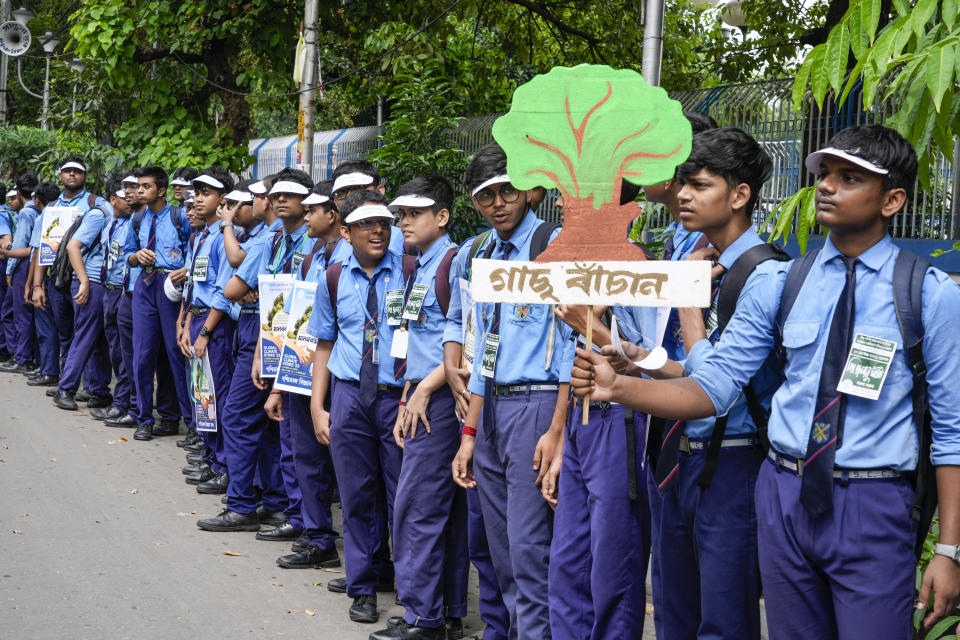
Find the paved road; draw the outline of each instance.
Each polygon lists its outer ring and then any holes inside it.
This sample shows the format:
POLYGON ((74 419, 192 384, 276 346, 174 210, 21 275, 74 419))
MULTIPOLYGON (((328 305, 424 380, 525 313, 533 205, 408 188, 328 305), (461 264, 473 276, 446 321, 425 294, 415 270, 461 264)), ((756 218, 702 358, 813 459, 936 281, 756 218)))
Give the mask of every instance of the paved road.
MULTIPOLYGON (((288 552, 289 545, 257 541, 252 533, 211 533, 198 530, 194 521, 220 512, 219 496, 199 496, 179 472, 185 460, 171 437, 143 443, 132 440, 132 430, 113 429, 91 419, 84 410, 72 414, 53 407, 41 391, 26 386, 23 377, 0 373, 0 619, 6 632, 26 640, 76 638, 157 640, 192 637, 313 637, 360 640, 379 627, 352 623, 347 617, 348 598, 326 590, 326 580, 343 575, 325 570, 283 570, 274 564, 277 556, 288 552)), ((381 619, 402 613, 391 594, 380 594, 381 619)), ((464 621, 469 638, 483 628, 475 613, 464 621)), ((476 612, 476 577, 472 576, 470 610, 476 612)), ((649 613, 644 638, 654 638, 649 613)))

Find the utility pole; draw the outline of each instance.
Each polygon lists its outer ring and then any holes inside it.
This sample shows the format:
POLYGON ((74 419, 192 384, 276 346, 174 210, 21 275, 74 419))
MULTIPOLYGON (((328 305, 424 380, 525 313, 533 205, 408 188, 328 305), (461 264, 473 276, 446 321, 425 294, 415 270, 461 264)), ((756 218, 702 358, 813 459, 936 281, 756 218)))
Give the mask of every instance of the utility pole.
POLYGON ((642 74, 647 83, 652 86, 660 86, 663 39, 664 0, 646 0, 644 10, 644 32, 642 48, 642 74))
MULTIPOLYGON (((4 54, 0 56, 0 125, 5 125, 8 121, 8 101, 7 97, 9 56, 4 54)), ((11 14, 11 9, 10 0, 2 0, 2 5, 0 5, 0 24, 4 23, 10 20, 11 14)))
POLYGON ((302 170, 313 177, 313 161, 316 102, 317 69, 318 65, 318 0, 305 0, 303 36, 305 51, 304 67, 302 76, 298 130, 298 142, 300 146, 300 153, 299 164, 302 170))

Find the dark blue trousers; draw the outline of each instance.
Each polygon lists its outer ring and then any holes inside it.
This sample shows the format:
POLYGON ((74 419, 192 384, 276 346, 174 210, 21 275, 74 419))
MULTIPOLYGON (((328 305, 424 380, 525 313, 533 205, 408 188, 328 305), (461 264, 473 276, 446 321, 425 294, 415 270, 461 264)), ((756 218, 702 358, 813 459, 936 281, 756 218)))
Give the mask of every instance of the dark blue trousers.
MULTIPOLYGON (((445 385, 431 396, 427 410, 431 431, 419 424, 415 437, 404 439, 403 457, 394 510, 394 551, 398 596, 406 609, 405 620, 412 625, 423 627, 441 627, 447 617, 463 617, 466 613, 467 579, 469 565, 468 551, 463 544, 467 529, 465 493, 450 478, 450 464, 459 449, 460 433, 453 395, 445 385)), ((415 384, 408 393, 408 397, 415 391, 415 384)))
POLYGON ((54 316, 50 293, 53 289, 48 277, 44 277, 44 288, 47 294, 46 304, 42 310, 35 307, 34 318, 37 332, 41 366, 41 372, 45 375, 55 376, 59 377, 61 369, 60 362, 60 339, 54 316))
POLYGON ((325 550, 335 550, 337 533, 333 525, 330 498, 336 480, 329 447, 321 444, 316 439, 310 407, 310 397, 298 394, 286 393, 283 410, 289 419, 295 471, 301 494, 301 514, 305 532, 310 542, 325 550))
POLYGON ((6 272, 7 260, 3 258, 0 262, 0 347, 4 348, 11 354, 15 353, 18 343, 18 339, 14 317, 13 288, 7 286, 6 277, 6 272))
MULTIPOLYGON (((233 350, 234 330, 233 320, 225 316, 219 322, 207 344, 207 350, 216 397, 216 409, 218 428, 215 432, 206 431, 198 432, 206 447, 203 458, 213 471, 219 473, 228 472, 225 460, 223 440, 223 414, 226 401, 229 397, 230 384, 234 370, 233 350)), ((200 315, 188 314, 191 343, 196 340, 208 314, 204 313, 200 315)))
POLYGON ((334 379, 331 406, 331 455, 337 469, 344 528, 344 548, 346 564, 347 592, 349 596, 374 595, 377 582, 386 577, 382 562, 383 548, 393 526, 393 509, 402 461, 402 450, 395 443, 392 432, 397 415, 400 390, 380 391, 370 408, 362 406, 359 400, 359 384, 334 379), (387 525, 385 531, 381 517, 385 508, 387 525))
POLYGON ((278 426, 280 446, 280 470, 284 488, 287 498, 287 503, 284 512, 292 525, 298 530, 302 530, 304 526, 302 511, 302 493, 298 482, 293 450, 291 422, 291 415, 288 411, 284 411, 284 419, 278 422, 278 426))
POLYGON ((26 303, 23 297, 29 265, 29 260, 21 260, 13 274, 12 286, 7 293, 12 299, 17 338, 16 354, 16 361, 21 364, 28 362, 39 362, 40 358, 34 319, 34 307, 26 303))
POLYGON ((466 489, 468 516, 468 542, 470 561, 477 570, 479 591, 478 598, 479 614, 485 625, 483 640, 507 640, 509 629, 509 613, 505 606, 487 541, 485 528, 478 489, 466 489))
POLYGON ((230 479, 227 494, 227 508, 240 513, 249 514, 256 511, 257 505, 254 486, 258 472, 262 495, 262 506, 269 511, 281 511, 287 509, 287 499, 280 470, 280 444, 278 423, 267 418, 263 408, 269 392, 255 387, 251 378, 252 365, 259 335, 259 314, 244 314, 238 319, 236 337, 236 363, 230 385, 230 394, 225 400, 222 422, 224 455, 230 479))
POLYGON ((683 639, 730 639, 757 640, 760 636, 759 606, 760 586, 757 562, 756 518, 754 507, 754 489, 757 473, 765 454, 757 447, 722 448, 715 474, 709 487, 705 490, 697 484, 706 456, 702 449, 690 454, 681 454, 676 478, 664 492, 658 546, 653 553, 659 556, 663 580, 663 616, 665 637, 683 639))
MULTIPOLYGON (((134 371, 133 321, 132 303, 133 294, 125 291, 120 300, 117 316, 121 353, 125 367, 129 373, 131 388, 128 412, 132 417, 137 417, 137 410, 136 387, 133 375, 134 371)), ((161 419, 177 421, 180 419, 180 411, 176 395, 176 390, 167 357, 157 358, 156 383, 156 408, 161 419)))
POLYGON ((650 561, 651 583, 651 597, 654 609, 653 617, 656 637, 663 638, 663 576, 658 555, 662 508, 662 495, 657 485, 653 468, 648 458, 645 467, 645 477, 649 511, 650 525, 651 557, 650 561))
POLYGON ((123 292, 123 288, 106 288, 103 299, 103 329, 107 344, 110 365, 116 379, 113 392, 113 406, 126 413, 132 406, 131 402, 132 384, 129 368, 125 365, 122 354, 120 330, 118 318, 123 292))
POLYGON ((549 567, 549 585, 551 632, 554 640, 638 640, 642 637, 646 598, 646 577, 649 543, 649 521, 645 491, 640 490, 637 501, 629 498, 628 459, 633 462, 638 479, 643 479, 641 466, 645 452, 645 421, 641 414, 633 426, 635 449, 629 459, 623 406, 591 407, 589 424, 583 426, 581 410, 578 404, 565 428, 565 442, 549 567))
POLYGON ((155 272, 150 282, 146 281, 141 273, 135 288, 132 301, 134 374, 133 378, 137 399, 137 419, 139 424, 153 424, 153 383, 155 372, 159 378, 163 371, 157 366, 158 356, 165 353, 169 366, 169 373, 178 403, 180 415, 189 428, 193 425, 191 404, 189 399, 186 362, 176 342, 176 325, 179 313, 179 303, 172 302, 165 296, 163 284, 167 274, 155 272))
MULTIPOLYGON (((59 387, 60 392, 76 393, 87 369, 86 383, 87 391, 93 395, 104 396, 110 393, 111 368, 109 358, 109 349, 104 336, 103 319, 103 303, 106 290, 101 283, 90 281, 88 301, 83 305, 73 302, 74 308, 73 318, 74 322, 72 343, 60 378, 59 387)), ((80 286, 79 281, 74 280, 71 285, 71 293, 75 296, 80 286)))
POLYGON ((903 479, 835 480, 833 490, 833 513, 813 521, 799 502, 801 478, 777 470, 772 461, 763 462, 756 488, 760 571, 762 576, 770 640, 791 640, 796 638, 901 640, 911 638, 916 559, 914 555, 915 524, 911 516, 914 495, 911 486, 903 479))
POLYGON ((48 304, 52 310, 53 318, 56 328, 59 344, 59 365, 61 372, 65 365, 73 337, 73 325, 74 305, 70 294, 62 293, 54 287, 49 277, 45 277, 47 282, 46 291, 48 304))
POLYGON ((548 593, 548 566, 553 527, 553 511, 542 497, 539 488, 535 483, 538 473, 533 468, 535 448, 541 436, 549 430, 557 400, 557 391, 535 391, 518 395, 486 398, 484 402, 492 402, 493 425, 481 419, 475 444, 473 467, 477 482, 490 551, 505 605, 510 615, 509 639, 550 639, 548 593))

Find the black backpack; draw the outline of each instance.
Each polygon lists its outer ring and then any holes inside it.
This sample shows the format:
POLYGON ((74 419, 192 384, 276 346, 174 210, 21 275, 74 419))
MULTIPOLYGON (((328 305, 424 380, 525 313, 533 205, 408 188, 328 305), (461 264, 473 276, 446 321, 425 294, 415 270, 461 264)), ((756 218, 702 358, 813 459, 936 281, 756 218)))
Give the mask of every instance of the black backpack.
MULTIPOLYGON (((49 269, 49 275, 52 285, 63 294, 68 294, 74 274, 74 270, 68 255, 67 246, 81 224, 85 215, 94 209, 101 211, 106 218, 108 213, 96 206, 96 194, 90 193, 88 197, 88 211, 74 220, 62 238, 53 262, 49 269)), ((100 245, 99 235, 96 243, 81 250, 81 256, 84 257, 100 245)))
MULTIPOLYGON (((935 469, 930 459, 932 432, 925 364, 923 353, 924 329, 922 322, 922 287, 924 278, 931 265, 929 261, 901 248, 895 260, 892 284, 895 308, 903 343, 903 352, 913 378, 912 396, 913 418, 918 434, 919 446, 917 469, 907 476, 914 486, 915 496, 911 516, 918 524, 915 551, 919 558, 938 503, 935 469)), ((817 249, 798 258, 790 266, 781 296, 776 331, 776 353, 782 365, 785 360, 781 337, 784 324, 790 313, 802 286, 819 252, 817 249)))

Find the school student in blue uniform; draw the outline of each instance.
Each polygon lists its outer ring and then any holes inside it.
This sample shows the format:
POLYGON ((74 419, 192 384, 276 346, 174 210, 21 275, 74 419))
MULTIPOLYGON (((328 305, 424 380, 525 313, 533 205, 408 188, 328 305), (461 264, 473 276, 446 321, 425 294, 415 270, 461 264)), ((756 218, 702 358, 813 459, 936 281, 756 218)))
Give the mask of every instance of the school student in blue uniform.
MULTIPOLYGON (((479 489, 488 542, 510 621, 510 638, 550 638, 547 572, 554 514, 542 497, 538 485, 561 450, 569 391, 569 366, 573 346, 570 329, 556 318, 548 304, 476 304, 479 329, 473 368, 468 387, 471 396, 460 447, 452 466, 454 480, 462 487, 479 489), (492 371, 483 366, 485 351, 493 362, 492 371)), ((542 223, 529 208, 525 192, 516 189, 508 180, 505 153, 494 143, 478 152, 466 170, 464 181, 476 207, 495 231, 481 257, 502 260, 530 260, 535 231, 542 223)))
MULTIPOLYGON (((910 638, 914 599, 916 522, 911 517, 914 495, 906 476, 917 468, 920 451, 912 401, 913 376, 908 367, 894 299, 907 293, 893 290, 894 265, 900 252, 887 235, 888 221, 907 203, 916 175, 917 160, 911 145, 897 133, 876 124, 846 128, 806 162, 821 177, 817 187, 817 221, 831 232, 812 262, 787 316, 779 318, 785 281, 795 264, 770 261, 759 266, 752 281, 743 290, 736 311, 719 343, 689 377, 671 381, 652 381, 616 376, 602 357, 579 352, 573 372, 577 394, 589 392, 665 416, 687 418, 727 413, 774 349, 778 329, 785 352, 784 381, 773 396, 769 421, 770 459, 763 462, 756 485, 759 561, 771 638, 910 638), (836 390, 850 350, 863 335, 893 342, 893 356, 876 400, 836 390)), ((926 364, 932 437, 931 456, 939 492, 940 544, 923 577, 918 607, 935 606, 924 622, 928 627, 955 607, 960 589, 960 568, 956 560, 960 534, 960 421, 957 415, 960 337, 954 327, 960 304, 960 291, 946 274, 929 267, 922 281, 923 358, 926 364)))
MULTIPOLYGON (((331 189, 334 206, 339 208, 350 194, 360 190, 367 190, 385 194, 385 186, 380 183, 381 177, 375 166, 367 160, 362 158, 346 160, 337 165, 332 175, 333 183, 331 189)), ((390 250, 399 255, 404 254, 404 242, 403 235, 395 225, 391 230, 390 241, 390 250)))
POLYGON ((395 378, 406 383, 394 435, 404 452, 394 508, 394 546, 398 596, 406 610, 404 616, 388 621, 388 628, 370 635, 375 640, 403 638, 446 638, 448 632, 462 636, 461 618, 465 616, 468 554, 462 542, 466 535, 466 497, 463 489, 450 482, 449 465, 459 446, 460 433, 454 398, 444 378, 442 339, 450 290, 450 264, 458 249, 447 233, 454 196, 452 186, 442 177, 434 176, 413 179, 402 186, 388 208, 396 214, 407 246, 416 251, 416 258, 410 257, 400 326, 394 333, 395 378))
POLYGON ((190 167, 179 167, 174 172, 170 180, 170 185, 172 192, 172 199, 182 210, 185 206, 186 193, 192 191, 192 181, 200 173, 197 169, 190 167))
POLYGON ((393 580, 393 567, 378 558, 378 550, 393 527, 393 508, 403 452, 392 436, 403 388, 394 375, 394 359, 390 354, 394 333, 400 322, 395 305, 389 315, 387 300, 403 294, 404 278, 400 256, 389 250, 393 214, 386 208, 387 198, 373 191, 362 191, 349 195, 339 208, 345 227, 345 235, 354 251, 340 266, 339 278, 323 277, 319 282, 308 331, 319 339, 314 360, 311 408, 318 440, 330 445, 333 462, 340 471, 337 476, 343 513, 346 568, 346 593, 354 600, 348 613, 354 622, 375 623, 378 619, 376 588, 379 583, 393 580), (385 495, 388 524, 384 532, 380 516, 385 495), (331 382, 332 394, 329 413, 323 405, 331 382), (337 284, 335 295, 328 285, 328 279, 337 284))
MULTIPOLYGON (((243 230, 239 236, 228 224, 224 226, 224 246, 228 261, 242 258, 234 269, 223 269, 219 275, 219 284, 226 299, 241 306, 236 329, 236 363, 223 413, 224 455, 230 479, 226 496, 226 508, 215 517, 198 521, 198 528, 211 531, 259 531, 258 536, 275 530, 261 530, 261 525, 285 526, 288 521, 283 512, 289 507, 280 467, 281 450, 278 424, 267 419, 263 411, 268 392, 254 384, 251 375, 260 332, 259 306, 256 296, 256 283, 263 252, 270 250, 275 230, 281 228, 281 221, 276 218, 266 194, 274 179, 269 176, 263 180, 245 185, 251 198, 249 206, 243 202, 243 181, 237 185, 236 208, 227 207, 224 222, 240 225, 243 230), (259 480, 262 505, 257 505, 256 484, 259 480), (242 271, 250 281, 250 285, 240 276, 242 271)), ((204 470, 198 465, 189 469, 199 474, 204 470)))
POLYGON ((65 246, 74 273, 70 288, 73 306, 73 335, 70 348, 61 375, 58 392, 54 397, 54 405, 65 410, 76 411, 78 406, 74 397, 86 372, 86 388, 91 397, 100 400, 99 407, 108 406, 112 400, 110 389, 112 370, 109 357, 109 350, 103 330, 103 302, 106 289, 101 279, 104 264, 101 237, 106 220, 112 217, 112 208, 99 196, 95 206, 85 211, 80 223, 73 236, 65 246))
MULTIPOLYGON (((342 563, 336 548, 337 533, 334 528, 330 502, 335 480, 333 465, 328 446, 319 442, 314 431, 308 395, 272 391, 264 407, 268 416, 277 421, 289 423, 294 467, 302 499, 301 508, 303 527, 302 536, 307 544, 277 559, 278 566, 289 569, 338 567, 342 563)), ((305 259, 295 274, 295 280, 315 282, 324 277, 328 265, 342 260, 343 252, 337 250, 342 244, 349 252, 349 244, 340 236, 340 218, 330 199, 331 181, 325 181, 315 186, 302 202, 306 210, 307 235, 314 240, 313 250, 305 259)), ((282 535, 282 526, 276 535, 282 535)), ((300 533, 291 531, 288 536, 300 533)))
MULTIPOLYGON (((5 277, 0 277, 0 361, 6 361, 11 358, 16 348, 17 340, 12 300, 9 289, 10 284, 5 277)), ((7 259, 5 252, 8 247, 12 247, 12 239, 15 228, 15 213, 8 204, 15 195, 15 189, 8 192, 6 183, 0 181, 0 193, 5 194, 3 203, 0 203, 0 276, 6 275, 7 259)))
MULTIPOLYGON (((26 302, 30 292, 27 280, 29 272, 31 250, 29 245, 34 225, 38 222, 39 210, 35 205, 31 195, 37 184, 36 178, 31 171, 20 175, 15 185, 16 194, 11 201, 16 212, 16 225, 10 248, 6 251, 7 259, 7 276, 10 282, 10 294, 12 298, 15 324, 18 342, 12 361, 0 366, 1 371, 33 370, 37 368, 39 361, 39 349, 37 339, 33 307, 26 302)), ((37 380, 27 380, 30 386, 45 386, 56 384, 55 380, 45 378, 41 375, 37 380)))
POLYGON ((171 371, 181 416, 189 428, 193 422, 187 386, 186 363, 177 343, 178 303, 168 298, 164 291, 165 280, 174 272, 183 268, 188 228, 187 217, 165 201, 168 178, 163 168, 149 166, 141 169, 138 179, 138 197, 146 208, 138 226, 140 232, 130 235, 124 249, 124 258, 130 267, 140 267, 132 298, 134 364, 134 383, 136 391, 138 427, 133 438, 146 441, 155 436, 177 435, 179 422, 164 421, 154 426, 153 382, 158 358, 166 357, 171 371))
POLYGON ((107 182, 107 193, 113 213, 113 218, 106 222, 100 238, 102 261, 100 276, 102 286, 105 290, 103 296, 103 329, 109 351, 109 359, 116 379, 111 407, 105 408, 95 408, 90 411, 91 417, 100 420, 123 420, 131 427, 136 423, 129 414, 132 404, 133 384, 131 374, 132 362, 125 362, 122 346, 123 338, 119 320, 120 309, 122 304, 127 266, 121 257, 128 233, 132 233, 131 208, 127 201, 120 175, 115 175, 107 182))
POLYGON ((31 254, 29 265, 28 282, 30 286, 30 301, 34 309, 34 318, 38 340, 38 345, 40 356, 40 373, 55 384, 59 382, 60 370, 60 339, 54 318, 52 306, 48 304, 47 293, 49 279, 46 275, 46 268, 39 268, 39 257, 42 233, 42 210, 50 203, 56 201, 60 190, 52 182, 40 182, 33 193, 34 206, 39 211, 30 238, 31 254))
MULTIPOLYGON (((229 268, 224 249, 218 210, 224 203, 224 196, 233 190, 234 182, 228 171, 218 166, 212 166, 201 171, 193 180, 194 201, 193 215, 204 224, 192 237, 186 264, 188 269, 187 279, 178 320, 178 343, 185 360, 208 356, 214 388, 218 398, 229 398, 229 387, 234 367, 233 353, 234 323, 230 316, 231 303, 225 299, 218 283, 218 276, 221 271, 229 268)), ((213 476, 197 485, 197 492, 205 494, 221 494, 226 492, 229 479, 223 448, 224 431, 222 427, 224 403, 218 401, 216 409, 217 427, 215 431, 198 432, 206 446, 204 458, 213 476)))

